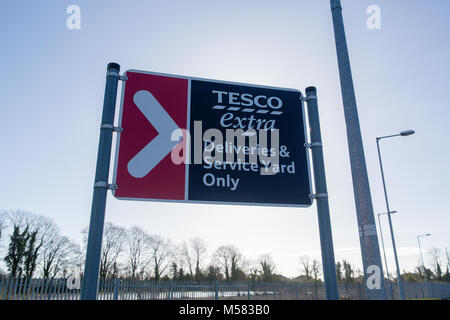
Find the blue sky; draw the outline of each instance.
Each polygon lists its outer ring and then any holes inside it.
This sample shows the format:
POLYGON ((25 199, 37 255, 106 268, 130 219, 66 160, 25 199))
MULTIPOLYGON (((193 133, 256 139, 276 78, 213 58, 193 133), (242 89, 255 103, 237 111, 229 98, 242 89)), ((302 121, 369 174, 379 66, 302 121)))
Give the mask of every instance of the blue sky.
MULTIPOLYGON (((329 1, 100 1, 72 0, 68 1, 1 1, 0 6, 1 69, 0 146, 0 210, 22 209, 53 218, 66 235, 80 242, 80 230, 88 225, 90 212, 106 66, 111 61, 121 64, 122 70, 135 69, 273 86, 303 89, 311 85, 318 87, 318 93, 336 259, 346 259, 361 267, 357 225, 329 1), (66 7, 76 3, 81 9, 81 30, 66 29, 66 7)), ((398 211, 393 220, 401 268, 412 270, 419 262, 416 235, 430 232, 432 237, 423 239, 423 247, 450 247, 450 206, 448 202, 450 173, 449 122, 450 81, 449 1, 434 0, 432 4, 418 0, 386 0, 358 1, 342 0, 344 15, 370 183, 375 212, 386 212, 374 137, 413 128, 417 133, 410 137, 382 140, 382 151, 391 208, 398 211), (381 9, 381 30, 369 30, 366 26, 368 5, 378 5, 381 9)), ((270 252, 278 264, 278 271, 293 277, 299 270, 298 256, 308 254, 313 257, 321 257, 316 209, 220 206, 119 201, 108 196, 106 220, 125 226, 140 225, 150 232, 166 236, 177 242, 194 237, 205 238, 211 251, 221 244, 234 243, 249 259, 270 252)), ((383 219, 386 248, 392 247, 388 238, 387 220, 383 219)), ((394 271, 392 252, 388 250, 389 270, 394 271)))

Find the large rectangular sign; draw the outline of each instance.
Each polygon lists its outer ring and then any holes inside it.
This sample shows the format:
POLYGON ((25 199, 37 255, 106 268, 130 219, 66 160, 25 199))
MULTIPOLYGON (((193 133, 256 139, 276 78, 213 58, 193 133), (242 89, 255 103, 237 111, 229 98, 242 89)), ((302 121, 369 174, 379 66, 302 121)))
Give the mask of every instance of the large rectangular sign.
POLYGON ((300 91, 296 90, 227 82, 130 70, 125 73, 127 78, 122 89, 119 124, 123 130, 118 134, 113 182, 118 186, 113 195, 119 199, 254 205, 293 206, 311 206, 311 187, 308 152, 304 145, 306 140, 305 124, 300 91))

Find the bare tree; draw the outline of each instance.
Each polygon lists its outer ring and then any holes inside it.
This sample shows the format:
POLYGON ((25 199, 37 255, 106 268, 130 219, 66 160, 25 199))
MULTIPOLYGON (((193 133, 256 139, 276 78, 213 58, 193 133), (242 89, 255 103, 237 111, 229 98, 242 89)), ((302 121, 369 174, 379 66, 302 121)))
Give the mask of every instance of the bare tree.
POLYGON ((312 274, 315 282, 317 282, 319 279, 321 272, 321 264, 319 260, 315 259, 314 258, 312 264, 311 268, 312 274))
POLYGON ((37 217, 32 223, 34 227, 39 230, 39 235, 42 245, 39 259, 39 263, 41 267, 41 273, 44 278, 48 278, 56 274, 59 268, 56 264, 60 264, 61 256, 67 255, 67 249, 69 245, 69 239, 60 235, 60 229, 51 219, 44 217, 37 217))
POLYGON ((4 211, 0 211, 0 240, 1 240, 3 235, 3 231, 7 228, 7 213, 4 211))
POLYGON ((200 280, 200 279, 202 275, 202 263, 205 258, 206 258, 207 252, 207 247, 205 241, 199 238, 194 238, 190 240, 191 247, 192 247, 195 259, 195 274, 196 280, 200 280))
POLYGON ((82 252, 79 244, 75 242, 70 240, 68 247, 67 254, 65 255, 61 254, 62 261, 59 265, 61 266, 60 272, 61 276, 66 277, 72 275, 82 277, 82 273, 79 271, 82 265, 84 268, 84 253, 82 252))
POLYGON ((437 248, 433 247, 428 250, 428 255, 430 256, 433 268, 434 275, 439 281, 442 276, 441 259, 441 250, 437 248))
POLYGON ((73 249, 77 246, 66 238, 61 236, 59 228, 50 218, 34 214, 30 212, 19 210, 16 211, 2 212, 1 216, 8 220, 9 224, 17 227, 28 232, 27 248, 24 259, 24 266, 25 276, 32 277, 36 269, 40 269, 42 275, 47 278, 62 274, 63 267, 69 267, 69 262, 73 256, 73 249))
POLYGON ((138 226, 133 226, 127 233, 127 267, 132 279, 135 279, 139 270, 142 269, 147 247, 149 235, 142 228, 138 226))
POLYGON ((231 270, 231 280, 235 281, 244 280, 246 276, 242 270, 242 267, 244 259, 243 255, 239 252, 238 248, 232 246, 230 247, 229 248, 230 252, 231 270))
MULTIPOLYGON (((109 222, 105 224, 102 244, 102 248, 100 262, 100 270, 99 274, 100 278, 112 278, 118 275, 119 259, 120 255, 122 254, 126 238, 126 230, 122 227, 117 226, 109 222)), ((86 247, 88 233, 87 228, 82 230, 83 236, 84 244, 86 247)))
POLYGON ((311 275, 312 273, 312 265, 309 259, 309 256, 305 255, 300 257, 301 272, 304 273, 306 280, 312 279, 311 275))
POLYGON ((354 282, 354 271, 352 265, 344 259, 342 262, 344 274, 344 281, 348 283, 354 282))
POLYGON ((22 210, 14 210, 16 211, 11 211, 5 212, 6 218, 7 222, 8 220, 8 225, 12 226, 16 226, 20 228, 20 229, 24 229, 27 225, 31 226, 31 221, 34 215, 32 213, 22 210))
POLYGON ((183 262, 187 267, 191 277, 196 279, 197 281, 201 279, 202 275, 202 265, 206 257, 207 253, 207 248, 206 244, 203 239, 197 238, 193 238, 188 241, 190 242, 183 241, 180 250, 181 255, 183 259, 183 262))
POLYGON ((76 245, 74 248, 74 253, 73 257, 74 261, 73 266, 73 271, 72 269, 73 274, 77 276, 81 279, 84 275, 85 259, 86 248, 76 245))
POLYGON ((77 272, 77 265, 78 261, 77 261, 79 249, 79 245, 71 241, 65 236, 61 236, 63 245, 58 252, 56 256, 52 272, 50 276, 54 278, 59 277, 66 277, 70 274, 73 274, 77 272))
MULTIPOLYGON (((354 272, 355 276, 356 277, 358 282, 361 282, 361 280, 364 280, 364 274, 362 270, 358 267, 356 267, 354 272)), ((389 277, 388 280, 389 282, 389 277)))
POLYGON ((10 223, 8 224, 17 226, 21 229, 28 227, 29 232, 36 232, 36 243, 42 244, 42 248, 44 248, 47 242, 52 240, 56 234, 60 233, 58 226, 54 223, 52 219, 44 216, 33 214, 33 213, 21 210, 17 210, 15 211, 11 211, 6 214, 8 219, 10 223))
POLYGON ((192 280, 194 276, 194 256, 190 246, 186 241, 185 242, 184 240, 179 249, 182 259, 181 259, 183 264, 187 267, 187 271, 188 271, 191 278, 192 280))
POLYGON ((6 216, 10 225, 19 230, 26 230, 27 235, 27 248, 24 254, 24 262, 23 267, 26 277, 32 277, 39 262, 42 250, 47 239, 55 233, 56 226, 50 218, 33 214, 33 213, 21 210, 17 210, 15 211, 3 212, 3 216, 6 216))
POLYGON ((258 280, 260 272, 260 266, 259 261, 251 259, 253 260, 249 260, 245 263, 247 267, 248 268, 246 268, 249 279, 253 282, 254 282, 257 280, 258 280))
POLYGON ((149 250, 149 255, 150 263, 153 269, 153 275, 155 280, 158 281, 164 273, 172 263, 174 258, 174 247, 169 239, 166 239, 158 235, 152 235, 148 237, 147 243, 149 250))
POLYGON ((214 264, 217 264, 222 269, 226 279, 228 282, 230 279, 230 264, 231 266, 230 257, 230 253, 227 247, 228 246, 220 246, 215 252, 213 256, 214 264))
POLYGON ((259 256, 258 261, 259 264, 261 269, 261 280, 264 281, 272 281, 274 280, 275 270, 276 266, 270 254, 264 254, 259 256))
POLYGON ((230 245, 225 245, 219 247, 215 252, 213 256, 213 260, 221 267, 225 275, 226 280, 229 281, 236 278, 235 276, 240 270, 239 268, 243 258, 239 251, 237 247, 230 245))
POLYGON ((172 260, 170 268, 171 269, 170 271, 172 279, 177 280, 191 280, 192 278, 189 273, 186 273, 186 267, 185 258, 183 253, 185 241, 180 245, 173 245, 172 248, 172 260))
POLYGON ((79 251, 79 247, 71 241, 66 237, 59 234, 55 234, 52 238, 47 240, 41 254, 41 260, 42 276, 45 278, 55 277, 59 275, 64 275, 69 272, 69 269, 73 269, 72 264, 76 264, 76 257, 79 251))

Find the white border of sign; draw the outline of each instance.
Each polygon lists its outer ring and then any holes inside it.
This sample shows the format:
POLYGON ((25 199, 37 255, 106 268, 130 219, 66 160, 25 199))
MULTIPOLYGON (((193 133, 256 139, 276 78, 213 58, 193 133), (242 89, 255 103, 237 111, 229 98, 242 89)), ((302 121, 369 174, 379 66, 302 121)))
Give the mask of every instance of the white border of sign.
MULTIPOLYGON (((187 200, 189 183, 188 180, 189 165, 186 165, 185 188, 185 200, 156 199, 115 197, 115 190, 112 190, 113 196, 117 199, 122 200, 160 202, 181 203, 205 204, 226 205, 259 206, 268 207, 302 207, 307 208, 312 206, 314 200, 310 199, 310 204, 283 204, 240 202, 208 201, 187 200)), ((126 76, 128 72, 163 76, 177 78, 186 79, 188 80, 187 123, 187 128, 186 129, 190 131, 190 98, 191 80, 196 80, 251 87, 280 90, 284 91, 299 92, 301 96, 303 96, 301 91, 296 89, 267 86, 225 81, 169 74, 130 69, 123 74, 126 76)), ((113 184, 116 184, 116 176, 118 164, 118 158, 121 133, 118 131, 116 141, 115 154, 113 170, 113 184)), ((118 126, 122 127, 122 117, 126 80, 122 84, 119 112, 118 126)), ((309 149, 305 148, 310 192, 308 193, 312 194, 311 165, 309 149)), ((302 110, 304 129, 305 138, 308 142, 309 137, 307 133, 307 124, 304 104, 299 101, 299 106, 302 110)))

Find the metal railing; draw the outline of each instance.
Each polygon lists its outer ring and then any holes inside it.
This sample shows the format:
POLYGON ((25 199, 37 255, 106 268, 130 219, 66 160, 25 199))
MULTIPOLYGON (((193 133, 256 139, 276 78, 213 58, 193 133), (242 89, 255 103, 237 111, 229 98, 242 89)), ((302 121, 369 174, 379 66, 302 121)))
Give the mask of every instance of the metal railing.
MULTIPOLYGON (((183 281, 164 281, 117 279, 100 279, 97 296, 97 300, 325 300, 325 289, 323 283, 270 283, 256 282, 234 283, 216 281, 212 282, 195 283, 183 281)), ((1 277, 0 282, 0 300, 80 300, 80 285, 76 286, 69 280, 64 278, 54 279, 35 279, 1 277)), ((450 299, 450 283, 427 282, 429 283, 405 283, 405 293, 406 299, 450 299)), ((366 300, 366 292, 362 283, 339 283, 339 296, 341 300, 366 300)), ((400 299, 397 287, 393 291, 394 299, 400 299)))

